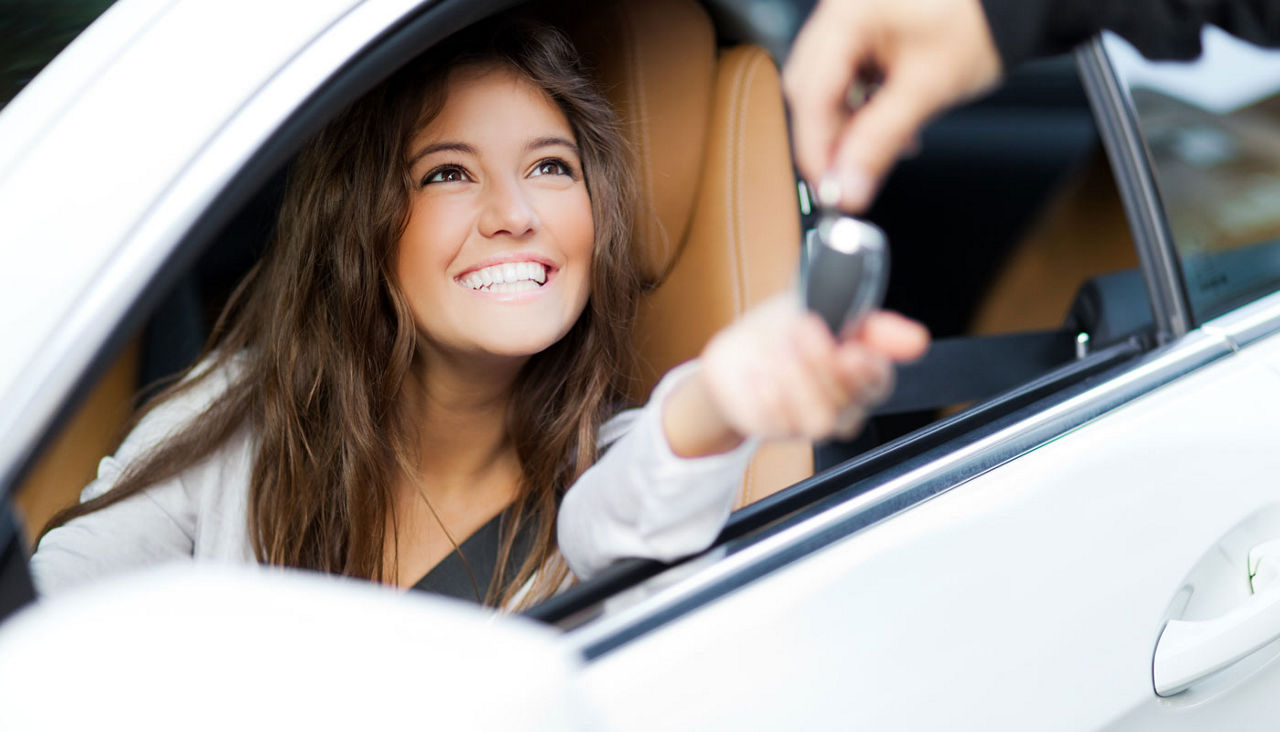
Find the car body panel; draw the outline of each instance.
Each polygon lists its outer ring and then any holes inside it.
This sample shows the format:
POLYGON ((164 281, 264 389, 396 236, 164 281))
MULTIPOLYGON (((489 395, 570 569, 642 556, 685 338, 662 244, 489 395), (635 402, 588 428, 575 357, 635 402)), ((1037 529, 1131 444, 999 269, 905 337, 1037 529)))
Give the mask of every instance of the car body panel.
POLYGON ((0 629, 0 710, 7 730, 123 728, 144 730, 311 729, 349 729, 598 730, 602 727, 575 683, 580 661, 566 652, 548 628, 516 618, 493 618, 457 600, 416 593, 406 597, 366 583, 295 572, 202 564, 158 568, 105 582, 42 603, 38 612, 24 612, 0 629), (131 690, 123 694, 116 680, 127 680, 131 690))
MULTIPOLYGON (((1280 499, 1274 488, 1280 465, 1273 435, 1280 434, 1280 380, 1273 369, 1233 355, 1168 384, 1069 434, 762 579, 606 655, 586 669, 585 686, 621 729, 652 729, 684 724, 697 729, 800 728, 1093 729, 1117 722, 1175 724, 1189 708, 1196 720, 1259 719, 1280 714, 1280 697, 1258 692, 1280 684, 1280 666, 1274 665, 1212 697, 1217 713, 1201 709, 1204 699, 1193 690, 1173 702, 1157 698, 1152 689, 1151 658, 1169 605, 1195 561, 1239 520, 1280 499), (637 687, 665 701, 638 710, 627 702, 637 687), (1132 449, 1113 450, 1119 440, 1132 449)), ((1255 346, 1280 349, 1280 337, 1255 346)))

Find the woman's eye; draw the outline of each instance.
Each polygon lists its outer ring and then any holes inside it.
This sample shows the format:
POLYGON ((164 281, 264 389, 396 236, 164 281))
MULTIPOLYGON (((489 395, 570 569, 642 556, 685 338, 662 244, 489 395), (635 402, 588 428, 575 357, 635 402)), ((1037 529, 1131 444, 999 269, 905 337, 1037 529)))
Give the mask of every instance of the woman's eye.
POLYGON ((422 184, 457 182, 468 180, 467 174, 463 169, 456 166, 443 166, 432 171, 423 179, 422 184))
POLYGON ((536 165, 533 171, 533 175, 562 175, 572 177, 573 172, 569 165, 564 161, 559 159, 548 159, 540 162, 536 165))

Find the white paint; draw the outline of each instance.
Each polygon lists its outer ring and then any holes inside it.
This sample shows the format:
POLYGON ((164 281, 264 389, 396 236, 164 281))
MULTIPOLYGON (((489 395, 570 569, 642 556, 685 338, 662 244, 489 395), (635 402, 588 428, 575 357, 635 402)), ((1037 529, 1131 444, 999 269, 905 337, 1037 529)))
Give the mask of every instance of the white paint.
POLYGON ((1094 729, 1118 722, 1127 727, 1194 723, 1223 730, 1222 721, 1280 717, 1280 671, 1273 666, 1193 705, 1153 695, 1151 659, 1166 609, 1190 567, 1227 529, 1277 495, 1280 380, 1272 371, 1236 356, 1168 385, 1048 445, 813 555, 607 655, 586 669, 586 688, 620 729, 830 729, 1094 729), (635 705, 635 689, 662 703, 635 705))
POLYGON ((0 395, 31 363, 81 302, 82 294, 121 256, 120 245, 184 169, 230 117, 302 48, 351 7, 353 0, 317 0, 306 3, 262 3, 251 0, 189 0, 174 4, 156 18, 143 12, 132 15, 140 30, 116 24, 94 25, 57 60, 58 86, 78 91, 73 103, 65 104, 37 78, 28 91, 42 103, 29 102, 21 93, 0 134, 24 153, 11 157, 0 179, 0 286, 0 332, 5 334, 4 358, 0 358, 0 395), (105 57, 113 39, 119 47, 106 69, 91 65, 105 57), (41 119, 57 108, 47 124, 31 130, 23 118, 41 119))
POLYGON ((325 578, 319 575, 205 565, 172 567, 110 581, 37 605, 5 624, 0 632, 0 706, 6 730, 222 730, 245 729, 371 730, 427 729, 484 730, 601 730, 575 685, 576 660, 559 649, 554 632, 529 621, 492 615, 474 606, 420 593, 403 594, 363 582, 325 578))

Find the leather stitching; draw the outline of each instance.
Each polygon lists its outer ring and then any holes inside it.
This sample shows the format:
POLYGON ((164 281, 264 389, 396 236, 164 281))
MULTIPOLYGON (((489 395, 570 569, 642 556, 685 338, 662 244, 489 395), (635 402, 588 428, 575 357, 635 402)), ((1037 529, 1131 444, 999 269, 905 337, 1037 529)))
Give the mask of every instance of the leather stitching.
MULTIPOLYGON (((753 87, 754 78, 761 65, 762 53, 751 53, 747 64, 741 97, 739 101, 739 130, 736 136, 739 178, 746 178, 743 174, 747 159, 746 145, 747 111, 749 107, 748 101, 753 87)), ((738 269, 742 302, 740 311, 744 311, 750 305, 755 304, 748 270, 751 260, 742 253, 747 249, 746 243, 740 239, 737 243, 739 251, 738 269)), ((741 218, 743 209, 742 198, 746 180, 737 180, 734 186, 737 215, 741 218)), ((739 221, 738 229, 741 237, 747 236, 743 222, 739 221)))
POLYGON ((670 246, 654 206, 655 197, 651 153, 649 121, 645 91, 642 58, 630 7, 625 4, 619 7, 619 20, 627 40, 625 56, 630 89, 631 105, 634 117, 634 128, 636 133, 637 161, 640 167, 640 177, 643 190, 643 200, 647 214, 642 229, 649 240, 646 244, 658 250, 660 266, 656 270, 660 273, 665 270, 670 256, 670 246))

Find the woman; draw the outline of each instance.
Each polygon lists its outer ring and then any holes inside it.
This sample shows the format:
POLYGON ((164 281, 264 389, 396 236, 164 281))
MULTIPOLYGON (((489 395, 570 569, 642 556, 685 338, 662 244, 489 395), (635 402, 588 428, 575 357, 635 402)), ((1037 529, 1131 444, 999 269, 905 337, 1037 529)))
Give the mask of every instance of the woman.
POLYGON ((429 585, 467 536, 497 533, 496 558, 462 564, 472 578, 475 599, 513 609, 546 597, 571 580, 567 562, 583 577, 621 556, 668 557, 696 550, 715 539, 757 437, 825 435, 888 388, 888 358, 912 356, 924 346, 918 327, 885 315, 871 323, 862 342, 835 344, 818 322, 778 300, 716 336, 703 360, 669 373, 645 408, 610 418, 622 404, 617 379, 631 372, 628 339, 640 287, 629 244, 632 187, 613 115, 560 33, 536 23, 504 22, 467 31, 414 62, 349 108, 302 151, 291 176, 272 248, 231 298, 200 365, 154 402, 75 507, 53 518, 31 563, 42 593, 122 569, 190 556, 306 568, 404 586, 429 585))

